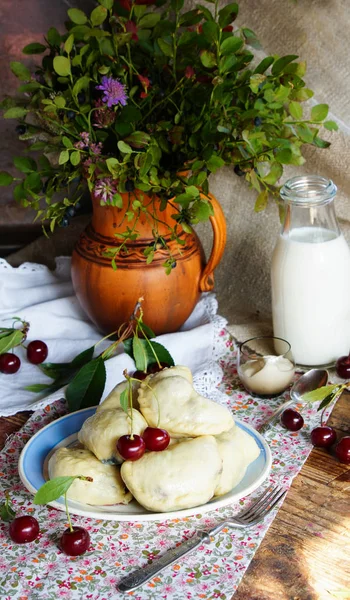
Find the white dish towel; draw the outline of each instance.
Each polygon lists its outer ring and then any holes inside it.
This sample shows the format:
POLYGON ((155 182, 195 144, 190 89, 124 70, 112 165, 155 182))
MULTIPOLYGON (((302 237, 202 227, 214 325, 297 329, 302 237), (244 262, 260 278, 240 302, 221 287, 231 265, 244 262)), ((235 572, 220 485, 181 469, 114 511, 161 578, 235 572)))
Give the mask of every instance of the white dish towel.
MULTIPOLYGON (((103 336, 89 320, 83 312, 74 293, 70 276, 70 257, 61 257, 56 260, 56 268, 53 272, 43 265, 26 262, 17 268, 10 266, 4 259, 0 259, 0 326, 11 327, 14 315, 30 322, 30 329, 26 343, 32 340, 41 339, 47 343, 49 349, 48 362, 67 362, 74 358, 77 354, 98 342, 103 336)), ((176 364, 186 365, 193 371, 196 389, 204 395, 216 396, 215 388, 221 379, 222 373, 216 360, 220 353, 219 333, 226 326, 226 320, 217 315, 217 302, 214 294, 204 294, 191 315, 179 332, 158 336, 157 340, 167 348, 173 357, 176 364)), ((26 391, 24 387, 37 383, 51 383, 50 379, 45 376, 38 367, 29 363, 24 349, 19 347, 14 350, 21 360, 20 371, 12 375, 0 374, 0 415, 7 416, 23 410, 35 410, 65 395, 60 390, 49 396, 45 397, 26 391)), ((135 370, 135 366, 131 358, 119 349, 121 353, 106 362, 107 378, 102 400, 122 378, 123 369, 127 368, 129 372, 135 370)), ((99 353, 109 345, 108 341, 97 346, 99 353)))

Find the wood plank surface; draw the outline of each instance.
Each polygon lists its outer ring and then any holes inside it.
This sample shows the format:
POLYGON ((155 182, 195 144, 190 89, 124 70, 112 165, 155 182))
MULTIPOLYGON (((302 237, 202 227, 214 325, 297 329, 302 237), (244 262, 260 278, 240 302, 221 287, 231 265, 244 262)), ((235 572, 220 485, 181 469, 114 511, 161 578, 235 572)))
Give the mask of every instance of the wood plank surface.
MULTIPOLYGON (((314 449, 293 484, 284 502, 247 571, 232 600, 319 600, 350 599, 350 465, 342 464, 326 450, 314 449)), ((350 393, 344 393, 334 409, 329 422, 337 431, 339 438, 350 433, 350 393)), ((26 412, 5 418, 0 418, 0 449, 4 444, 8 436, 19 429, 26 421, 31 413, 26 412)))

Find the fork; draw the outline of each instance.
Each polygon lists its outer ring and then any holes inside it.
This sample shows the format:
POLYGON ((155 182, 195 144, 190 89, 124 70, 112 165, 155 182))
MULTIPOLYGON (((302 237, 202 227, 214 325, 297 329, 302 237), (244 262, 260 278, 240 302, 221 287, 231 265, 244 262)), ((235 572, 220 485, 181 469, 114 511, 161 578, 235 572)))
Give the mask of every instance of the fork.
POLYGON ((212 536, 214 536, 221 531, 224 527, 241 528, 251 527, 265 518, 279 501, 285 496, 286 492, 280 486, 272 489, 268 488, 257 500, 246 509, 228 520, 223 521, 211 529, 206 531, 197 531, 193 536, 183 543, 170 550, 153 562, 143 567, 138 568, 132 573, 123 578, 118 585, 118 590, 121 592, 133 591, 182 557, 192 552, 204 543, 209 545, 212 536))

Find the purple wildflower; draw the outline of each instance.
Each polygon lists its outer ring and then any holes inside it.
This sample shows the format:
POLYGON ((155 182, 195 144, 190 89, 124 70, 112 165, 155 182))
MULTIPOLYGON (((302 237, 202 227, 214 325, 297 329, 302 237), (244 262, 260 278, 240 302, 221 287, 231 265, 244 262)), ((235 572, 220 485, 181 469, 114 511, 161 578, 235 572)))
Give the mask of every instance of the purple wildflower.
POLYGON ((118 79, 114 79, 111 77, 103 76, 101 81, 101 85, 95 87, 97 90, 101 90, 104 94, 102 98, 103 102, 106 103, 109 108, 115 105, 120 104, 124 107, 127 103, 127 96, 125 88, 125 85, 121 83, 118 79))
POLYGON ((114 195, 117 191, 112 179, 110 178, 105 178, 99 180, 94 187, 94 193, 97 198, 99 198, 101 203, 111 203, 114 195))
POLYGON ((81 141, 75 143, 74 146, 75 148, 86 151, 90 151, 94 154, 96 155, 100 155, 102 150, 102 143, 100 142, 96 143, 90 142, 89 132, 82 132, 81 134, 80 132, 81 141))

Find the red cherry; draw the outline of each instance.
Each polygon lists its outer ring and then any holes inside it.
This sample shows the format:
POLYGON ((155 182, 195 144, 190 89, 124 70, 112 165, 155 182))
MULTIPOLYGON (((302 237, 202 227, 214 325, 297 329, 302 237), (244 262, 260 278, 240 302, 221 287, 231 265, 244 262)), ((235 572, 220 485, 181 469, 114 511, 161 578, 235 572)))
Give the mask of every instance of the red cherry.
POLYGON ((0 372, 4 373, 5 374, 12 374, 16 373, 19 369, 21 364, 19 357, 11 353, 5 353, 0 355, 0 372))
POLYGON ((304 421, 303 417, 300 413, 293 409, 287 409, 282 413, 281 420, 282 424, 290 431, 297 431, 303 427, 304 421))
POLYGON ((63 552, 70 556, 77 556, 82 554, 86 552, 89 547, 90 543, 90 536, 87 530, 81 527, 77 526, 73 526, 73 532, 68 527, 62 535, 60 542, 60 546, 63 552))
POLYGON ((335 451, 336 455, 340 462, 347 464, 350 464, 350 436, 344 436, 338 443, 335 448, 335 451))
POLYGON ((168 446, 170 442, 170 437, 167 431, 161 428, 157 428, 147 427, 144 432, 142 437, 143 437, 145 444, 147 449, 151 451, 160 451, 165 450, 168 446))
POLYGON ((133 461, 137 460, 142 457, 145 451, 146 447, 145 443, 142 437, 138 435, 134 434, 133 436, 129 435, 124 435, 119 438, 117 444, 117 449, 119 453, 125 460, 129 460, 133 461))
POLYGON ((345 379, 350 379, 350 354, 347 356, 343 356, 339 358, 336 362, 336 371, 338 376, 345 379))
POLYGON ((17 517, 10 523, 9 534, 11 538, 15 543, 20 544, 26 543, 34 541, 37 537, 39 533, 39 525, 37 520, 33 517, 28 515, 17 517))
POLYGON ((27 357, 29 361, 33 364, 39 364, 45 361, 48 355, 48 348, 45 342, 38 340, 34 340, 28 344, 27 349, 27 357))
POLYGON ((336 431, 332 427, 328 426, 320 426, 313 429, 311 433, 311 441, 314 446, 319 447, 328 448, 336 441, 337 437, 336 431))
POLYGON ((159 372, 165 368, 168 368, 169 366, 167 363, 161 362, 159 367, 158 363, 154 363, 148 367, 147 371, 149 374, 153 374, 159 372))
POLYGON ((132 377, 137 379, 140 380, 144 380, 148 375, 148 373, 143 371, 137 370, 133 373, 132 377))

